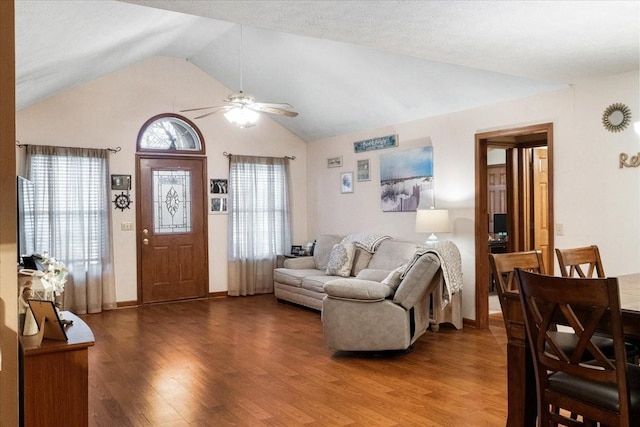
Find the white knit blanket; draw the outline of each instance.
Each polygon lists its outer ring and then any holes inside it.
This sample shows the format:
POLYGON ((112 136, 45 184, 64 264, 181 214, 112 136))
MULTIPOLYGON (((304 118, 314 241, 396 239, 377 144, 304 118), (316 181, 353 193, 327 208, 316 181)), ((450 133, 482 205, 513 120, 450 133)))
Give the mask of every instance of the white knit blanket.
POLYGON ((461 266, 461 257, 458 247, 451 241, 440 241, 435 244, 420 247, 416 252, 414 256, 405 269, 405 273, 409 270, 414 263, 423 255, 427 253, 433 253, 439 258, 443 275, 443 292, 442 307, 445 307, 451 300, 451 296, 459 291, 463 289, 463 278, 461 266))
POLYGON ((355 246, 365 250, 370 253, 374 253, 378 246, 382 241, 387 239, 391 239, 391 237, 387 235, 380 234, 374 233, 356 233, 345 236, 341 242, 343 243, 352 242, 355 246))

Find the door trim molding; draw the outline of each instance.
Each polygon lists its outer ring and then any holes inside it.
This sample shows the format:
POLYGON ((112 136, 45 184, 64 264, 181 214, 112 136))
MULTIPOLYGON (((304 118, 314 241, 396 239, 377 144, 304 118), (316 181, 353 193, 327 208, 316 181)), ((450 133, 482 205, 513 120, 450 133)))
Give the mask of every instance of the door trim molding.
MULTIPOLYGON (((553 123, 544 123, 524 127, 510 128, 475 134, 475 228, 475 252, 476 256, 475 269, 475 308, 476 328, 485 330, 489 325, 489 310, 488 299, 490 266, 489 268, 487 237, 489 232, 488 223, 487 148, 492 146, 510 148, 528 148, 537 145, 526 137, 546 134, 546 144, 548 152, 548 181, 549 185, 548 202, 548 217, 550 224, 554 224, 553 165, 553 123)), ((549 229, 549 258, 553 257, 554 249, 554 229, 552 225, 549 229)), ((547 274, 553 274, 553 258, 549 263, 551 270, 547 274)), ((517 175, 519 166, 515 165, 512 173, 517 175)), ((507 178, 512 181, 512 176, 507 178)))

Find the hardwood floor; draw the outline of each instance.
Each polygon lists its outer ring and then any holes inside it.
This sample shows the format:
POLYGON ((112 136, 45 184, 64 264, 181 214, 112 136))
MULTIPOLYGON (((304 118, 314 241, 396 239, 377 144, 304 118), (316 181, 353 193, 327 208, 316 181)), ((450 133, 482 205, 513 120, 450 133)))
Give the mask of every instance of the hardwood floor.
POLYGON ((272 294, 252 297, 227 297, 122 309, 82 316, 95 333, 96 343, 89 351, 89 417, 91 426, 409 426, 504 426, 507 414, 506 369, 506 336, 501 318, 488 330, 442 328, 436 333, 428 332, 418 340, 411 353, 393 357, 366 357, 329 351, 324 346, 320 313, 277 301, 272 294))

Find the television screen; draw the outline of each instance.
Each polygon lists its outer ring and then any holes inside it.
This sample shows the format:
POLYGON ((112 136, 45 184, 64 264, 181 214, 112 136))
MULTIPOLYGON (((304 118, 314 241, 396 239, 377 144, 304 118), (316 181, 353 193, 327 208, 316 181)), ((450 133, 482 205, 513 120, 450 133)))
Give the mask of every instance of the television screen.
POLYGON ((493 224, 494 230, 492 231, 496 234, 506 234, 507 232, 507 214, 503 213, 497 213, 499 214, 494 214, 494 219, 493 224))
POLYGON ((34 203, 35 193, 34 182, 18 175, 17 180, 17 232, 18 254, 18 261, 20 264, 22 255, 32 255, 35 251, 35 208, 34 203))

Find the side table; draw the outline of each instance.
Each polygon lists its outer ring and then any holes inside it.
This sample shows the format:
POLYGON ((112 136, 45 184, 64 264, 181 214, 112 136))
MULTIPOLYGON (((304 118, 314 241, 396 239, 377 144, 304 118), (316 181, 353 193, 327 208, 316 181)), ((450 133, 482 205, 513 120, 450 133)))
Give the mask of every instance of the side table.
POLYGON ((20 336, 20 381, 21 425, 26 427, 37 426, 88 426, 88 347, 94 346, 94 336, 91 330, 83 320, 71 312, 63 311, 61 317, 74 323, 66 327, 68 342, 43 339, 41 346, 37 346, 37 336, 20 336))

